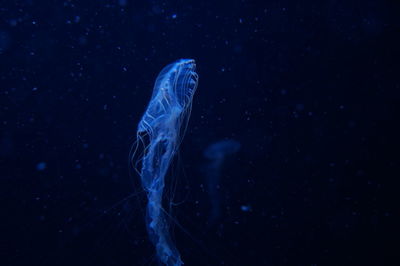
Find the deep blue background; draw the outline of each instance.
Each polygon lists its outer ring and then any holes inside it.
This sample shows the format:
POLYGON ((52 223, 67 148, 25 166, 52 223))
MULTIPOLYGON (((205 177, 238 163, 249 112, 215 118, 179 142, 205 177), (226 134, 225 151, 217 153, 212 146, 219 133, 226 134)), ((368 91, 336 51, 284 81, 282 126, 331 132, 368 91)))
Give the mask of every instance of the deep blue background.
POLYGON ((398 265, 398 224, 394 221, 398 213, 399 144, 398 117, 395 112, 399 103, 400 16, 397 1, 380 0, 346 1, 331 0, 327 1, 95 1, 0 1, 0 166, 1 212, 0 265, 155 265, 154 250, 148 240, 145 228, 143 207, 146 201, 137 178, 128 165, 129 151, 135 136, 136 126, 149 100, 155 78, 163 66, 179 58, 195 58, 200 80, 188 129, 172 174, 177 189, 167 189, 167 196, 180 203, 172 209, 173 215, 184 229, 174 226, 175 241, 187 265, 398 265), (211 143, 227 138, 241 142, 241 150, 225 162, 220 180, 221 218, 216 226, 207 224, 210 205, 205 183, 203 150, 211 143), (250 211, 242 211, 241 206, 249 207, 250 211))

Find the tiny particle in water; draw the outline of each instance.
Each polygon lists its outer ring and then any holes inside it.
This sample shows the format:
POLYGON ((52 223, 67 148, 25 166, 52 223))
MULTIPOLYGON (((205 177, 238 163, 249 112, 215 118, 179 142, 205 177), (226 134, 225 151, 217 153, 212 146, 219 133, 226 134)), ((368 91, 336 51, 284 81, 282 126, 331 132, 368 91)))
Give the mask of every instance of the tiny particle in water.
POLYGON ((119 5, 124 7, 125 6, 127 5, 127 0, 119 0, 119 5))
POLYGON ((46 167, 46 163, 45 162, 41 162, 36 165, 36 169, 39 171, 43 171, 46 167))
POLYGON ((304 105, 302 104, 296 104, 296 107, 297 111, 303 111, 304 109, 304 105))
POLYGON ((171 18, 172 16, 172 19, 176 19, 177 18, 177 14, 172 14, 171 18))
POLYGON ((246 207, 246 205, 242 205, 241 208, 242 211, 247 212, 251 210, 251 207, 247 205, 246 207))
POLYGON ((17 24, 17 20, 16 19, 13 19, 9 20, 9 22, 10 26, 15 27, 17 24))
POLYGON ((37 91, 38 89, 39 88, 36 87, 32 88, 32 91, 37 91))

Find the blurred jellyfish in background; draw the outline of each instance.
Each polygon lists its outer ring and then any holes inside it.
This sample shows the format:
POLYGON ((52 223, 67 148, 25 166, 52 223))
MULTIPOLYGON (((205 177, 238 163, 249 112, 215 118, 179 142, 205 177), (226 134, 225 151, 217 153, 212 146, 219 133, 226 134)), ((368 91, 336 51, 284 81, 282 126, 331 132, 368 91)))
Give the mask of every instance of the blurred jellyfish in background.
POLYGON ((211 144, 204 150, 203 154, 206 159, 207 157, 207 162, 203 170, 206 180, 206 188, 209 195, 210 205, 211 207, 208 221, 210 226, 216 223, 219 219, 221 215, 221 202, 219 193, 220 179, 224 162, 228 156, 232 155, 238 152, 241 146, 239 142, 231 139, 223 140, 211 144))
POLYGON ((0 29, 0 55, 4 52, 10 47, 11 41, 10 35, 7 32, 0 29))

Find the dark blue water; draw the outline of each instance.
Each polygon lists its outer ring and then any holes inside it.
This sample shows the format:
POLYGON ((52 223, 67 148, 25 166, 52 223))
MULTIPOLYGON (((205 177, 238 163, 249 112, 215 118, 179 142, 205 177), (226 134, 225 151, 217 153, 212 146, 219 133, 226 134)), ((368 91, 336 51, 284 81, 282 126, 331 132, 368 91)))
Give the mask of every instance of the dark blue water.
POLYGON ((171 214, 171 233, 186 265, 397 265, 398 216, 399 138, 397 107, 400 101, 399 61, 400 33, 399 4, 390 0, 342 1, 129 1, 31 1, 0 1, 0 198, 1 206, 0 231, 0 265, 157 265, 154 248, 148 238, 145 222, 145 197, 138 177, 129 163, 129 152, 134 141, 138 123, 150 99, 155 79, 161 68, 179 58, 195 58, 200 78, 186 135, 168 176, 164 205, 171 214), (240 144, 241 148, 214 165, 202 154, 212 143, 230 139, 240 144))

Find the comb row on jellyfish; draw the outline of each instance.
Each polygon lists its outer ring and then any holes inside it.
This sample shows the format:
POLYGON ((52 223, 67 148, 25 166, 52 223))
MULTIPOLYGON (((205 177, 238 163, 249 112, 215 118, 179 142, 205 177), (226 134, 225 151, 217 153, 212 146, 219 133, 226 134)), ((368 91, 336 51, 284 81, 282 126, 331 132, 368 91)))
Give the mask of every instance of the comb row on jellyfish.
POLYGON ((166 212, 163 208, 163 195, 166 175, 172 160, 178 149, 184 135, 190 114, 193 96, 196 90, 198 82, 198 78, 195 61, 191 59, 181 59, 164 67, 157 77, 155 83, 151 98, 146 110, 139 123, 137 131, 137 145, 133 154, 132 160, 137 157, 135 164, 148 200, 146 210, 146 225, 150 239, 156 249, 156 255, 160 262, 166 265, 182 265, 183 263, 176 247, 171 238, 169 230, 170 225, 167 218, 166 212))

